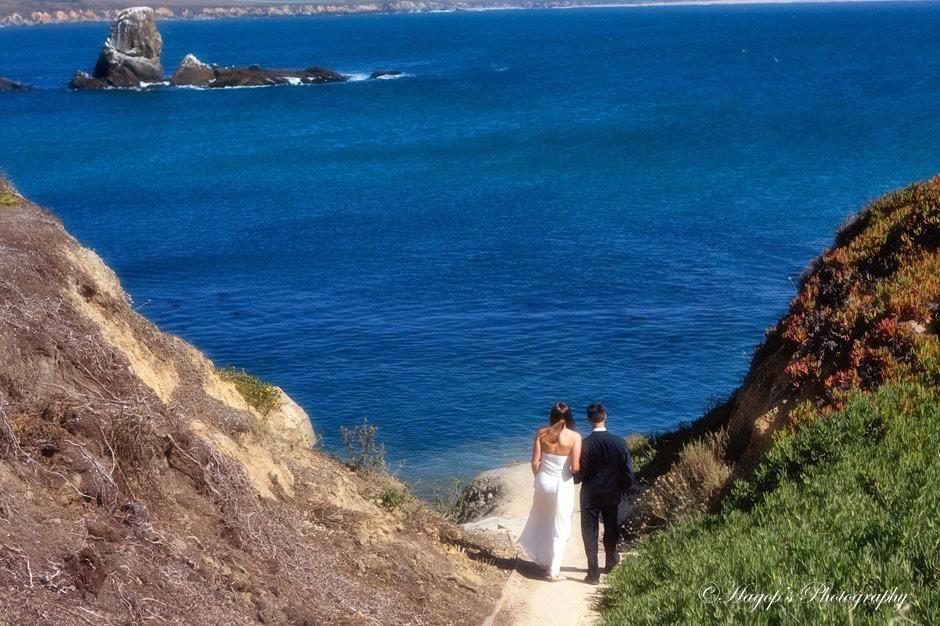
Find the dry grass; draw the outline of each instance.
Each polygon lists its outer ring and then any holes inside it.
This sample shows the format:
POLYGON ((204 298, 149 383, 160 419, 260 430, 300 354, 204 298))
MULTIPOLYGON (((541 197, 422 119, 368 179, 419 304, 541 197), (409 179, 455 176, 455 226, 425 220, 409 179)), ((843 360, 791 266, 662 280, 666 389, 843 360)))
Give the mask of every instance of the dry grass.
POLYGON ((708 511, 717 497, 727 485, 732 475, 731 468, 725 459, 728 441, 727 431, 722 430, 706 435, 685 445, 677 461, 669 471, 657 479, 647 498, 649 526, 660 526, 679 519, 693 517, 708 511))

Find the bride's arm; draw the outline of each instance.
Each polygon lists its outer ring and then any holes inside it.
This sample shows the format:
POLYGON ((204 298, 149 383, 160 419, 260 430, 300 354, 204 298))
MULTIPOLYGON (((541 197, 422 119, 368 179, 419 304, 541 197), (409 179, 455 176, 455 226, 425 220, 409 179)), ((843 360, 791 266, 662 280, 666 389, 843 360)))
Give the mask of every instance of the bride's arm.
POLYGON ((533 445, 533 449, 531 461, 531 466, 533 475, 537 474, 539 469, 541 456, 541 451, 539 435, 540 434, 536 433, 535 440, 533 445))
POLYGON ((580 466, 582 442, 582 437, 577 436, 571 451, 569 454, 571 459, 571 471, 576 474, 580 472, 581 467, 580 466))

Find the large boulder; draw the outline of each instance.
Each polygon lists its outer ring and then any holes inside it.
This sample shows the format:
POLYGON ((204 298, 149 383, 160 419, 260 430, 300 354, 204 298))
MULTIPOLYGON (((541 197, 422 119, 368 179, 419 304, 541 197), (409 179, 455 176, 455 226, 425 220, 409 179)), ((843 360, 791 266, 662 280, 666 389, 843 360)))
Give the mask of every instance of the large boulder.
POLYGON ((155 12, 150 7, 131 7, 120 12, 111 27, 110 34, 102 49, 92 74, 78 71, 69 86, 74 89, 99 89, 111 87, 124 88, 139 88, 144 83, 154 83, 163 81, 163 70, 160 59, 162 52, 162 37, 157 29, 155 12))
POLYGON ((195 86, 204 87, 209 85, 215 78, 215 68, 200 61, 197 57, 192 54, 188 54, 182 61, 179 67, 170 79, 171 84, 177 86, 195 86))
POLYGON ((204 63, 190 53, 183 60, 177 70, 170 79, 170 83, 175 86, 201 87, 206 88, 241 87, 267 86, 293 84, 309 84, 347 81, 346 76, 321 67, 312 67, 302 70, 290 70, 268 69, 255 65, 247 67, 220 67, 204 63))
POLYGON ((0 92, 13 91, 28 91, 33 88, 24 84, 1 77, 0 78, 0 92))

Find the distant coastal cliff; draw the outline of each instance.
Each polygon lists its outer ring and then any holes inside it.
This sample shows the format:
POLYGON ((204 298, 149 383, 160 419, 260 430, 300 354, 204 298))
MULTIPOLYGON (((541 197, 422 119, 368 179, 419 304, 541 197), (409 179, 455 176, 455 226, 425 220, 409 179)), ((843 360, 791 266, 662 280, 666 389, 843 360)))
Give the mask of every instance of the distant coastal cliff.
MULTIPOLYGON (((179 2, 157 7, 155 11, 160 19, 209 19, 277 17, 302 17, 325 15, 467 11, 481 10, 597 7, 675 4, 695 4, 684 0, 646 0, 610 2, 583 0, 497 0, 476 2, 439 0, 397 0, 390 2, 358 2, 354 0, 348 3, 266 4, 188 4, 179 2)), ((0 0, 0 27, 87 22, 109 22, 116 19, 122 8, 93 2, 76 4, 46 0, 34 1, 0 0)), ((723 0, 727 4, 737 3, 746 4, 768 0, 723 0)))
MULTIPOLYGON (((349 5, 319 4, 288 4, 276 6, 207 6, 173 7, 164 6, 154 9, 161 19, 210 19, 256 17, 308 16, 326 14, 372 13, 387 11, 402 11, 427 10, 421 7, 427 3, 397 2, 389 4, 368 3, 349 5)), ((0 7, 0 26, 9 26, 89 22, 110 22, 117 18, 122 8, 91 6, 80 8, 46 8, 44 3, 36 3, 35 8, 28 7, 20 10, 5 10, 0 7)))
MULTIPOLYGON (((221 5, 172 5, 155 7, 156 14, 161 19, 216 19, 257 17, 284 17, 376 13, 401 13, 464 10, 479 8, 539 8, 576 6, 582 3, 572 1, 471 3, 428 0, 398 0, 391 2, 352 2, 348 3, 259 5, 243 4, 221 5)), ((122 8, 91 3, 73 4, 40 1, 36 2, 0 2, 0 27, 87 22, 109 22, 116 19, 122 8)))

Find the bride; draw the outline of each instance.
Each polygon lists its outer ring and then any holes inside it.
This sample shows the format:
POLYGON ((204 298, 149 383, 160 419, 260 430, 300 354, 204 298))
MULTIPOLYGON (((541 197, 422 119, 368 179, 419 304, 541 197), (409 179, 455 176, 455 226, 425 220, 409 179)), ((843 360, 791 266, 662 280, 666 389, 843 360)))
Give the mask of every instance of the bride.
POLYGON ((581 436, 575 430, 570 408, 565 403, 559 402, 552 407, 549 419, 550 426, 538 429, 535 437, 531 463, 535 479, 533 503, 525 528, 520 536, 519 543, 538 566, 545 569, 549 581, 561 581, 560 566, 571 530, 571 522, 574 506, 574 489, 573 474, 580 470, 581 436))

